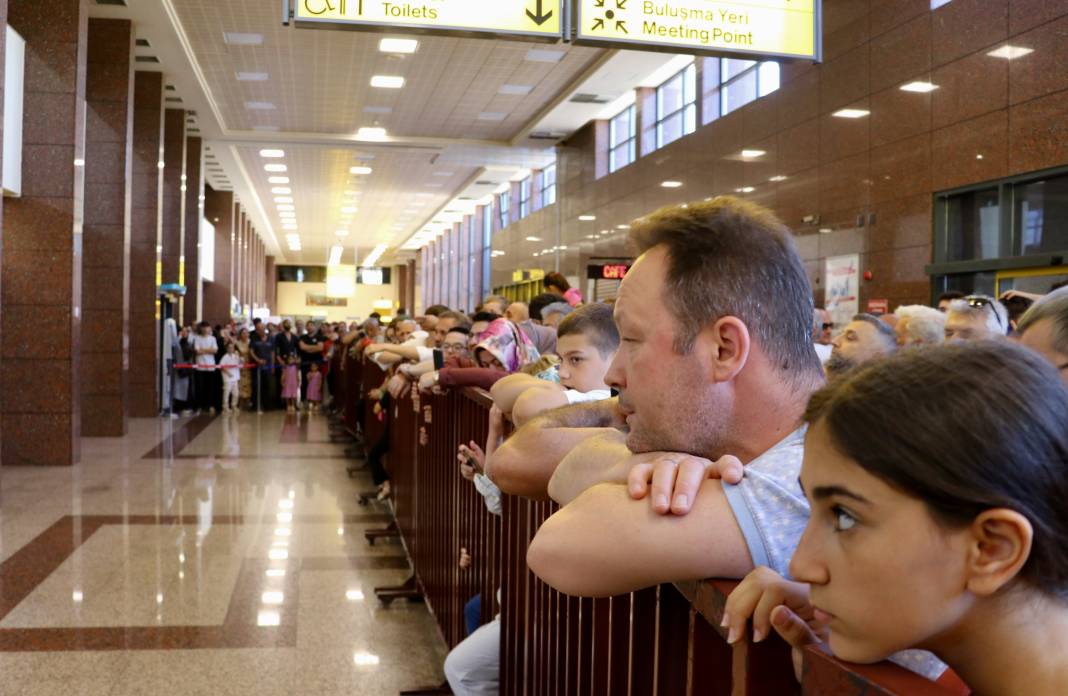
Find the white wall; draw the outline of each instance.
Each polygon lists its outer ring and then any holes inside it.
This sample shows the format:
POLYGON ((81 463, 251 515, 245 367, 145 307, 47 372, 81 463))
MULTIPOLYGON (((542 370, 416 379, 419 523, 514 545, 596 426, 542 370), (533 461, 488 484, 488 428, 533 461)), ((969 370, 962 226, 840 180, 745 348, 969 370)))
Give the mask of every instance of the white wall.
POLYGON ((277 307, 273 313, 282 316, 303 316, 324 317, 330 321, 345 321, 365 318, 373 311, 372 304, 377 300, 388 300, 396 304, 399 289, 396 284, 379 286, 357 285, 354 295, 348 298, 348 307, 330 307, 310 306, 306 304, 307 293, 322 295, 326 295, 326 283, 311 283, 277 282, 277 307))

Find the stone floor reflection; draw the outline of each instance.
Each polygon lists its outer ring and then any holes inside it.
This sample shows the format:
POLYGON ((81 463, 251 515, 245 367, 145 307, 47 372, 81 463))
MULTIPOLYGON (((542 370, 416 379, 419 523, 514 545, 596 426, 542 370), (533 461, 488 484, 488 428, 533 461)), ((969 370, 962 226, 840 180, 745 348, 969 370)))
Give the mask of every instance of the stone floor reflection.
POLYGON ((440 683, 445 647, 424 605, 396 603, 386 610, 374 600, 373 587, 403 583, 410 571, 399 544, 367 545, 361 532, 387 522, 386 509, 358 507, 354 491, 370 487, 369 477, 349 479, 342 445, 331 443, 324 416, 272 414, 130 421, 130 433, 122 439, 83 439, 83 464, 71 469, 1 468, 0 478, 0 695, 13 694, 395 694, 401 689, 440 683))

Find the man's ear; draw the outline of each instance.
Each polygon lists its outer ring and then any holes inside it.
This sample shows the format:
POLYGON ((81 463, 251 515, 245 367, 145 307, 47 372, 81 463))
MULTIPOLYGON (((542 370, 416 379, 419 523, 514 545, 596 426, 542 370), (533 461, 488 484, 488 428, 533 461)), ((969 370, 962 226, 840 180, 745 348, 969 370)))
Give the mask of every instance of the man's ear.
POLYGON ((736 317, 726 315, 700 332, 695 340, 695 349, 700 351, 707 361, 712 380, 716 382, 726 382, 732 380, 744 367, 748 360, 751 347, 751 340, 746 324, 736 317))
POLYGON ((1033 540, 1033 527, 1027 518, 1015 511, 1003 508, 986 510, 976 518, 969 528, 969 545, 966 569, 968 590, 979 596, 991 596, 1017 577, 1030 556, 1033 540))

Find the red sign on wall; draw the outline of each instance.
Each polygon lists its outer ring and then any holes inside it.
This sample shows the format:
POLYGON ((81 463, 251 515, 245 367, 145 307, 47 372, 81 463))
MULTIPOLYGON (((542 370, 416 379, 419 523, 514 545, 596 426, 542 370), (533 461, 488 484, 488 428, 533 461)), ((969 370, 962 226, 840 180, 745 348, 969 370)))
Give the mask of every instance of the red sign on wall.
POLYGON ((878 316, 888 314, 889 312, 889 303, 888 299, 869 299, 867 305, 867 313, 878 316))
POLYGON ((615 264, 600 264, 588 266, 588 278, 596 280, 621 280, 629 270, 630 265, 623 263, 617 263, 615 264))

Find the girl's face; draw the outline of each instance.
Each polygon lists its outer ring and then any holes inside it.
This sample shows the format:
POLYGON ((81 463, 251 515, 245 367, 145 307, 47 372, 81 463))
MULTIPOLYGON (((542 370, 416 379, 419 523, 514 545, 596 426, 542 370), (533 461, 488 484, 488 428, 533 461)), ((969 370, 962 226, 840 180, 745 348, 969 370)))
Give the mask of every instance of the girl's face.
POLYGON ((789 567, 794 580, 811 584, 811 603, 818 609, 817 618, 830 624, 830 646, 836 656, 852 662, 872 663, 909 648, 937 649, 938 639, 959 623, 977 599, 966 590, 969 551, 975 541, 968 527, 956 531, 938 524, 923 501, 904 494, 868 472, 834 448, 825 425, 819 421, 808 429, 800 481, 812 506, 809 521, 789 567))
POLYGON ((504 367, 501 362, 488 351, 483 349, 477 350, 477 358, 480 365, 485 368, 493 368, 504 371, 504 367))

